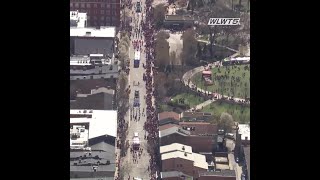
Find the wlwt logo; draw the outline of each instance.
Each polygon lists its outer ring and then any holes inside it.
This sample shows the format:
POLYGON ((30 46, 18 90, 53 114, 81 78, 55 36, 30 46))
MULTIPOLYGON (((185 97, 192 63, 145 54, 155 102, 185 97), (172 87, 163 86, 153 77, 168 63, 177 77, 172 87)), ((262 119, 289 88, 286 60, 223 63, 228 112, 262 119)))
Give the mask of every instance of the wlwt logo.
POLYGON ((240 18, 210 18, 208 24, 209 25, 213 26, 218 25, 240 25, 240 18))

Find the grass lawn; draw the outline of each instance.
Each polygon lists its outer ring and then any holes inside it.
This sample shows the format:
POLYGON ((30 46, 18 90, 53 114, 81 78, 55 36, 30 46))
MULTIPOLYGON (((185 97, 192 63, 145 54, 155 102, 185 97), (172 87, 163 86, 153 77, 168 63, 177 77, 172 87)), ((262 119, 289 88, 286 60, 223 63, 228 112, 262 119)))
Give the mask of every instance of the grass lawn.
POLYGON ((250 98, 250 65, 238 65, 235 65, 231 66, 226 66, 218 68, 214 68, 210 71, 212 71, 212 77, 214 84, 210 86, 204 86, 204 83, 201 78, 202 74, 201 72, 197 74, 192 77, 192 82, 198 87, 202 89, 204 89, 208 91, 217 92, 220 94, 237 97, 238 98, 243 98, 247 97, 250 98), (248 68, 246 71, 245 68, 247 66, 248 68), (232 77, 234 77, 234 80, 232 80, 232 77))
POLYGON ((243 106, 236 104, 231 104, 223 102, 213 102, 213 103, 205 107, 200 111, 205 112, 209 112, 213 114, 214 116, 219 117, 220 117, 221 113, 226 112, 232 115, 234 121, 241 123, 246 123, 250 122, 250 107, 243 106))
POLYGON ((193 107, 205 101, 204 100, 202 97, 201 97, 190 94, 184 93, 176 95, 172 98, 174 102, 181 104, 183 103, 179 103, 178 99, 184 99, 184 104, 186 104, 190 106, 191 107, 193 107))

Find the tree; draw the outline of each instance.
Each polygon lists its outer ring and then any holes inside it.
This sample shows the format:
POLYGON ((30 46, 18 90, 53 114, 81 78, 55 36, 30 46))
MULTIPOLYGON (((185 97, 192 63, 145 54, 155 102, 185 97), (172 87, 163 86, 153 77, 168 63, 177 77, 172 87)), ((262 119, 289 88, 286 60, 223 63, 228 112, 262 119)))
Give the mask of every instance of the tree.
POLYGON ((189 2, 191 6, 191 13, 193 16, 195 5, 196 7, 196 1, 194 0, 190 0, 189 2))
POLYGON ((232 116, 229 114, 225 112, 223 112, 220 117, 220 120, 218 125, 220 129, 221 128, 224 129, 226 133, 230 133, 232 130, 232 126, 234 125, 234 121, 232 116))
POLYGON ((159 32, 156 37, 156 44, 155 48, 156 54, 155 61, 155 65, 161 69, 163 69, 167 67, 170 63, 169 50, 169 44, 166 38, 167 33, 163 32, 159 32))
POLYGON ((195 38, 195 33, 193 29, 189 29, 185 31, 182 36, 183 41, 182 56, 182 61, 183 65, 196 65, 197 63, 195 56, 197 52, 197 42, 195 38))
POLYGON ((155 26, 157 29, 161 29, 159 28, 163 27, 165 18, 166 10, 165 6, 163 5, 165 4, 157 4, 159 5, 155 6, 154 11, 155 26))
POLYGON ((199 41, 197 44, 197 58, 200 59, 202 58, 202 48, 199 41))
POLYGON ((176 60, 177 61, 176 53, 177 52, 174 51, 170 52, 170 64, 172 65, 177 64, 176 60))

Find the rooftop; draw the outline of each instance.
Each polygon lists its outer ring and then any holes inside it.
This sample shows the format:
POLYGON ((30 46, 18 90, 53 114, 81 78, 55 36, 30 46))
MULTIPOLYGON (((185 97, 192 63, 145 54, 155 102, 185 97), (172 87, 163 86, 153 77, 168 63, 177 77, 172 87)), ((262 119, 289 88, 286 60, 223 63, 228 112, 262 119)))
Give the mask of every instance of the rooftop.
POLYGON ((170 112, 167 111, 159 113, 159 120, 170 118, 172 118, 179 121, 180 119, 180 114, 179 114, 175 112, 170 112))
POLYGON ((93 38, 90 36, 86 36, 78 37, 72 36, 74 37, 70 37, 70 55, 81 55, 98 54, 102 54, 111 57, 113 57, 114 49, 114 40, 109 38, 108 39, 104 38, 93 38))
POLYGON ((159 131, 162 131, 169 128, 174 127, 179 127, 179 125, 173 124, 166 124, 164 125, 159 125, 159 131))
POLYGON ((77 37, 99 37, 110 38, 114 38, 116 35, 116 29, 115 27, 107 26, 106 27, 94 28, 85 27, 83 28, 74 27, 70 27, 70 36, 77 37))
POLYGON ((227 177, 225 176, 235 177, 236 175, 235 170, 220 170, 222 171, 207 172, 202 172, 198 174, 201 176, 222 176, 227 177))
POLYGON ((241 133, 241 140, 245 140, 247 137, 247 140, 250 140, 250 126, 247 124, 238 124, 238 129, 239 127, 238 131, 240 135, 241 133))
POLYGON ((204 155, 196 154, 198 153, 193 153, 191 154, 180 151, 173 151, 175 152, 170 152, 162 154, 161 156, 161 160, 165 160, 175 158, 179 158, 187 160, 192 161, 194 162, 194 166, 204 169, 208 169, 208 164, 204 155))
POLYGON ((179 123, 180 122, 175 119, 171 118, 165 118, 167 119, 163 119, 159 120, 159 126, 165 125, 168 124, 177 124, 178 126, 179 123))
POLYGON ((249 178, 248 179, 250 180, 250 146, 246 146, 248 147, 243 147, 244 151, 245 159, 247 167, 248 176, 249 178))
POLYGON ((161 131, 159 131, 159 136, 160 138, 166 136, 177 133, 178 134, 182 135, 183 136, 189 136, 190 134, 191 133, 187 131, 182 129, 181 128, 177 126, 172 126, 174 127, 171 127, 161 131))
POLYGON ((103 87, 111 89, 115 89, 116 87, 116 82, 114 81, 102 79, 89 79, 87 80, 83 80, 79 81, 73 80, 75 81, 70 81, 70 95, 83 94, 91 94, 91 91, 95 89, 97 89, 103 87))
POLYGON ((192 177, 181 172, 177 171, 168 171, 166 172, 162 172, 161 171, 160 176, 163 180, 163 178, 178 177, 187 177, 187 179, 192 179, 192 177))
POLYGON ((190 16, 176 15, 166 15, 165 20, 166 21, 193 21, 194 19, 194 18, 190 16))
POLYGON ((169 145, 163 146, 161 146, 160 149, 160 154, 176 151, 186 152, 187 153, 191 154, 192 152, 192 147, 190 146, 185 145, 178 143, 174 143, 169 145))
POLYGON ((216 169, 225 170, 229 170, 230 168, 230 166, 226 164, 224 164, 216 163, 216 169))
POLYGON ((87 13, 81 13, 77 11, 70 11, 70 27, 74 27, 74 26, 79 28, 83 28, 86 27, 87 15, 87 13))
POLYGON ((179 122, 179 125, 184 129, 190 131, 191 135, 200 135, 209 134, 207 135, 217 134, 218 126, 216 125, 204 122, 179 122))
POLYGON ((75 100, 70 101, 70 109, 86 109, 105 110, 112 110, 116 109, 115 98, 114 94, 113 94, 106 92, 95 92, 92 94, 77 94, 77 96, 75 99, 75 100))
POLYGON ((89 123, 89 139, 91 139, 97 137, 108 135, 114 137, 116 137, 117 133, 117 111, 113 110, 90 110, 76 109, 74 110, 70 110, 70 115, 91 115, 91 119, 90 117, 88 117, 70 118, 70 123, 73 124, 85 123, 89 123))

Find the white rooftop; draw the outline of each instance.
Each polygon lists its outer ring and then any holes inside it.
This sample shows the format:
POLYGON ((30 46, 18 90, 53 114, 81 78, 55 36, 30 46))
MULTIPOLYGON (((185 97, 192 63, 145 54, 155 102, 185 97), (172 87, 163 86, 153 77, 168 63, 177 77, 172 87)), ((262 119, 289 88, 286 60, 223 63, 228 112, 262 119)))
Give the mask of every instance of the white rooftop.
POLYGON ((111 26, 109 27, 100 27, 100 29, 84 27, 85 28, 75 27, 70 27, 70 36, 73 37, 104 37, 109 38, 107 37, 114 38, 116 35, 116 31, 115 27, 111 27, 111 26))
POLYGON ((86 27, 87 15, 87 13, 81 13, 77 11, 70 11, 70 26, 80 27, 82 28, 86 27))
POLYGON ((173 144, 162 146, 160 148, 160 154, 166 153, 174 151, 177 151, 186 152, 190 154, 192 153, 192 147, 190 146, 185 145, 178 143, 171 143, 173 144), (184 147, 184 151, 183 149, 184 147))
POLYGON ((165 160, 175 158, 179 158, 191 161, 193 161, 195 167, 198 167, 204 169, 208 169, 208 164, 204 155, 199 154, 195 153, 191 153, 191 154, 180 151, 175 151, 171 152, 165 153, 161 155, 161 160, 165 160))
POLYGON ((241 140, 245 140, 246 136, 249 141, 250 139, 250 126, 247 124, 238 124, 239 132, 240 135, 241 133, 241 140))
POLYGON ((105 135, 116 137, 117 133, 117 111, 113 110, 86 110, 80 109, 82 110, 76 109, 78 110, 70 110, 70 114, 75 114, 92 115, 92 118, 70 118, 70 123, 89 123, 89 139, 105 135))

